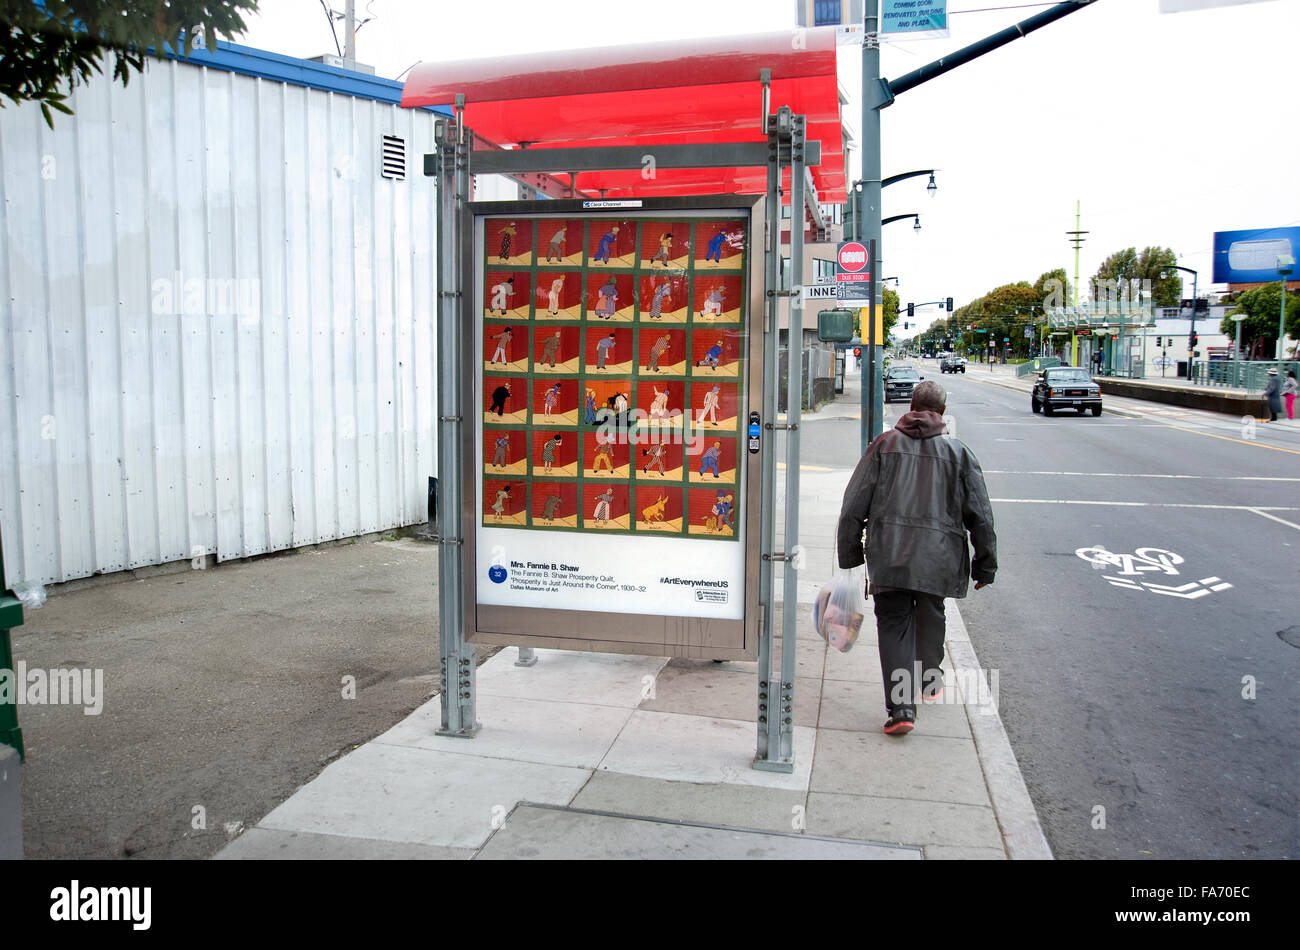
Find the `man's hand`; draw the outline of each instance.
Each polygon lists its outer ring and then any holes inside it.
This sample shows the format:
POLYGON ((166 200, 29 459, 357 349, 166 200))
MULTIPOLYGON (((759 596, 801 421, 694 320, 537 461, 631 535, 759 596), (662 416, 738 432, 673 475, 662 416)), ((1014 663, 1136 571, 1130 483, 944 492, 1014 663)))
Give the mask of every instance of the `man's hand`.
POLYGON ((974 585, 974 590, 979 590, 983 588, 992 584, 992 581, 984 582, 986 581, 977 581, 974 585))

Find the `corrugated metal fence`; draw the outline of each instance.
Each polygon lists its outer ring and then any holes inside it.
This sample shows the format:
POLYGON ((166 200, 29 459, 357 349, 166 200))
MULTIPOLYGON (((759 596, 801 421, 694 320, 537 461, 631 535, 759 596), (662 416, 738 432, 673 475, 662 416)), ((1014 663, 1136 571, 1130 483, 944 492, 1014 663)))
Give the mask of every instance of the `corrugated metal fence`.
POLYGON ((435 474, 434 183, 421 174, 421 155, 432 148, 434 115, 382 103, 174 62, 154 63, 125 88, 102 77, 76 90, 73 116, 57 116, 53 132, 31 106, 0 109, 0 520, 9 579, 44 583, 210 554, 225 560, 424 521, 427 476, 435 474), (400 135, 408 146, 405 181, 379 177, 383 134, 400 135))

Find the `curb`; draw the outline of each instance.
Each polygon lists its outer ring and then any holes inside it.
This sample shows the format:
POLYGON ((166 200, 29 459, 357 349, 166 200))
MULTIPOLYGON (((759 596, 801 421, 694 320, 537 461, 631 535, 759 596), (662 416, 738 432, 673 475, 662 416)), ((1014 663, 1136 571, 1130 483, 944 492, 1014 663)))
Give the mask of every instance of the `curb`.
MULTIPOLYGON (((992 713, 986 714, 978 710, 978 697, 962 696, 968 720, 997 821, 1002 834, 1008 858, 1012 860, 1054 860, 996 706, 996 696, 992 713)), ((955 601, 949 598, 946 602, 948 622, 947 646, 957 677, 957 687, 966 682, 977 682, 985 696, 989 695, 987 681, 955 601), (973 679, 962 679, 962 672, 973 679)))

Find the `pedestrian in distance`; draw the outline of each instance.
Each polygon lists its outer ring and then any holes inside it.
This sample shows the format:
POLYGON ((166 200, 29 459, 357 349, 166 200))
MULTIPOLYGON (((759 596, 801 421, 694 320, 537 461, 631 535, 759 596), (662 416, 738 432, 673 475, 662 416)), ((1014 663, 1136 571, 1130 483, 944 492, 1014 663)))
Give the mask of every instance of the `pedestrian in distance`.
POLYGON ((839 567, 848 569, 867 562, 869 595, 873 597, 888 718, 882 730, 889 735, 903 735, 915 728, 917 692, 928 701, 941 698, 945 632, 944 599, 966 597, 969 579, 974 578, 976 591, 994 582, 997 565, 993 515, 979 462, 966 445, 945 433, 946 392, 937 382, 927 380, 915 386, 909 410, 894 427, 874 440, 860 460, 845 491, 837 532, 837 552, 839 567), (967 532, 974 549, 973 561, 967 545, 967 532))
POLYGON ((1267 403, 1270 423, 1277 420, 1282 408, 1281 397, 1281 387, 1277 370, 1274 366, 1268 370, 1268 376, 1264 393, 1267 403))
POLYGON ((1294 407, 1297 395, 1300 391, 1300 383, 1298 383, 1296 373, 1292 370, 1288 370, 1286 374, 1287 379, 1283 382, 1282 389, 1282 393, 1285 400, 1287 419, 1294 420, 1294 407))

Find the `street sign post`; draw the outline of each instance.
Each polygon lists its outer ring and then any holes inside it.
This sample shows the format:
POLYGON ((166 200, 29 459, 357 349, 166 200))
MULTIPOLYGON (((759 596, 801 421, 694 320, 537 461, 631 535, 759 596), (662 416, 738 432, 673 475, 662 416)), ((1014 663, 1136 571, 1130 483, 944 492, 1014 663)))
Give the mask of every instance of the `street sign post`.
POLYGON ((838 300, 871 301, 870 284, 871 276, 867 249, 861 242, 850 241, 841 243, 838 248, 836 266, 836 281, 838 289, 838 300))

